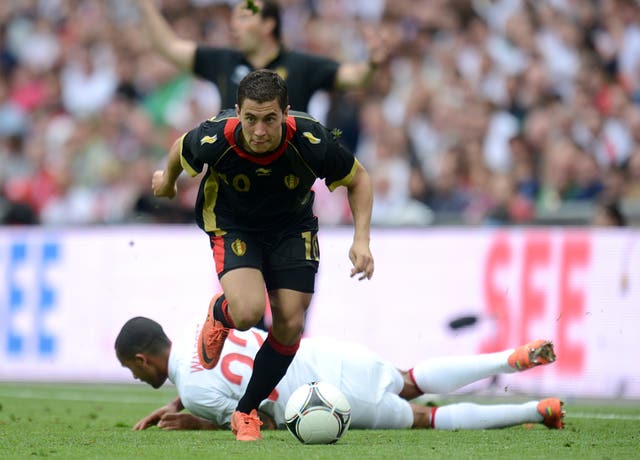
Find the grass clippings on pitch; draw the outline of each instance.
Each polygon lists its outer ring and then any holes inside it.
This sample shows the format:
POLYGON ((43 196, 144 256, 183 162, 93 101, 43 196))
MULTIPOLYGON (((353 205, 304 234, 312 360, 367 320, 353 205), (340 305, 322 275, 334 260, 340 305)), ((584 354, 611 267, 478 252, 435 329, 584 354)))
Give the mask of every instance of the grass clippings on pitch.
MULTIPOLYGON (((290 459, 443 459, 547 459, 551 458, 566 459, 638 458, 640 447, 640 401, 603 401, 566 401, 566 428, 562 430, 549 430, 539 424, 530 429, 520 426, 499 430, 460 431, 412 430, 351 430, 334 446, 302 446, 286 431, 264 432, 262 441, 255 443, 239 443, 229 431, 209 432, 188 431, 166 432, 154 428, 135 433, 130 428, 138 419, 172 399, 175 394, 172 386, 155 391, 143 384, 121 385, 0 383, 0 459, 193 459, 240 458, 285 460, 290 459)), ((513 402, 502 398, 486 402, 513 402)), ((456 402, 455 397, 439 403, 456 402)), ((482 398, 475 398, 475 402, 485 402, 482 398)))

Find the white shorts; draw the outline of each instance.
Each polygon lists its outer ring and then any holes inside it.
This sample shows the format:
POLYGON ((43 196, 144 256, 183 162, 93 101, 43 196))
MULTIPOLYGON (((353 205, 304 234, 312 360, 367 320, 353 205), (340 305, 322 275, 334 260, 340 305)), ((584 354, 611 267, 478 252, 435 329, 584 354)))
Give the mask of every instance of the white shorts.
POLYGON ((281 415, 289 395, 299 386, 314 380, 324 380, 340 388, 350 402, 352 411, 351 427, 361 429, 395 429, 410 428, 413 423, 413 413, 408 402, 398 396, 403 386, 403 378, 399 371, 392 365, 373 352, 358 344, 341 342, 330 339, 314 338, 303 342, 297 355, 284 378, 277 387, 280 392, 279 410, 275 410, 276 422, 282 423, 281 415))

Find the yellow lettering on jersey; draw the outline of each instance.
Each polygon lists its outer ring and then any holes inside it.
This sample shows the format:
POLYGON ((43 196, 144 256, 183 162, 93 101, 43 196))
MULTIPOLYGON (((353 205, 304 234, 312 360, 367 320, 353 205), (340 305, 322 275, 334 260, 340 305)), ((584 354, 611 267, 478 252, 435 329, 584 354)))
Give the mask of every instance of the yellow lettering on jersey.
POLYGON ((207 144, 212 144, 216 142, 217 140, 217 135, 212 136, 205 136, 200 139, 200 144, 203 145, 206 143, 207 144))
POLYGON ((246 252, 247 246, 246 242, 243 241, 239 239, 237 239, 231 244, 231 248, 233 252, 236 256, 243 256, 246 252))
POLYGON ((318 144, 322 141, 320 139, 316 137, 311 133, 307 131, 305 132, 303 132, 303 136, 308 139, 311 144, 318 144))
POLYGON ((272 171, 271 169, 263 168, 259 168, 255 170, 257 176, 270 176, 272 171))

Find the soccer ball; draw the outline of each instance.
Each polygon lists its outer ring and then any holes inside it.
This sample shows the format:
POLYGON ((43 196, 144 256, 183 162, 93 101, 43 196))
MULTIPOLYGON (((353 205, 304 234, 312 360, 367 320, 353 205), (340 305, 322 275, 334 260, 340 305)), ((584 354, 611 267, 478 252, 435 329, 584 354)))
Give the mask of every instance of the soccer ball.
POLYGON ((348 429, 351 418, 351 407, 345 395, 336 387, 326 382, 320 381, 302 385, 294 391, 288 400, 285 409, 285 423, 289 431, 301 442, 305 444, 331 444, 337 442, 348 429))

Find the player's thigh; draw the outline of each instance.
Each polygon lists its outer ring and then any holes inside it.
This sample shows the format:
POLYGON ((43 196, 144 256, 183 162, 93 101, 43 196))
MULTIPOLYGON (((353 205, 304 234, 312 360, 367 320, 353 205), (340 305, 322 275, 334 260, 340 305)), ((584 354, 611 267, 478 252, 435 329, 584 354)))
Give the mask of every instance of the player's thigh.
POLYGON ((245 267, 234 269, 226 272, 220 279, 220 283, 232 313, 234 320, 252 321, 255 317, 259 318, 263 314, 266 307, 266 296, 264 286, 264 280, 261 273, 258 269, 245 267))
POLYGON ((352 412, 351 427, 359 429, 402 429, 412 427, 414 418, 413 411, 409 402, 401 398, 396 394, 388 392, 382 395, 375 403, 367 400, 365 401, 354 399, 351 400, 352 412))
POLYGON ((305 313, 310 303, 315 287, 315 282, 319 260, 319 252, 317 248, 317 233, 314 229, 285 235, 278 235, 268 241, 268 248, 264 272, 265 282, 269 295, 273 320, 272 329, 274 335, 285 343, 289 343, 296 340, 304 327, 305 313))
POLYGON ((289 231, 284 234, 276 234, 268 235, 265 240, 265 256, 263 272, 267 289, 270 293, 279 290, 290 290, 312 294, 315 287, 315 280, 319 264, 320 255, 318 246, 317 229, 305 227, 301 227, 298 231, 289 231))
POLYGON ((251 317, 258 314, 262 315, 266 306, 265 287, 264 278, 262 274, 264 254, 263 241, 259 235, 248 232, 229 231, 223 236, 210 236, 211 246, 217 273, 226 298, 232 312, 241 312, 251 317))

